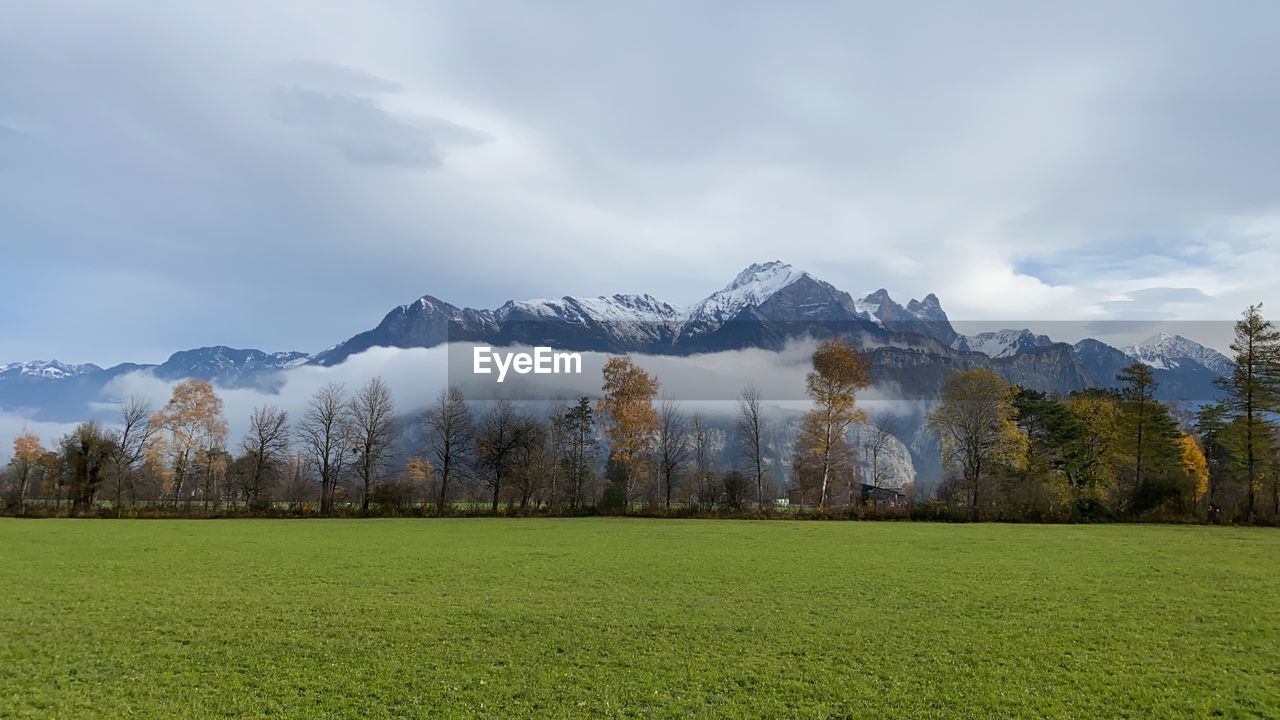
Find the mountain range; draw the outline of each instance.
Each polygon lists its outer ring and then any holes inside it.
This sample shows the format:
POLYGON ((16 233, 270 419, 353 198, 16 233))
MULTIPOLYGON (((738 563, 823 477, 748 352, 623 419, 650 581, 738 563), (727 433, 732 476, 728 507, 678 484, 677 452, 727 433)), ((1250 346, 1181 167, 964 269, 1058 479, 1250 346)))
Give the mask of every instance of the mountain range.
POLYGON ((217 346, 180 351, 158 366, 129 363, 104 368, 91 364, 70 365, 51 360, 0 364, 0 408, 51 420, 78 420, 111 380, 129 372, 147 372, 162 380, 205 379, 223 387, 252 387, 269 391, 278 386, 283 371, 305 364, 332 366, 373 347, 432 347, 455 340, 496 345, 547 345, 562 350, 687 355, 745 348, 780 349, 794 338, 844 336, 859 344, 869 356, 873 381, 907 399, 927 400, 935 396, 946 377, 953 371, 987 366, 1011 382, 1046 392, 1067 392, 1085 388, 1114 386, 1117 371, 1138 359, 1154 368, 1162 398, 1201 401, 1217 397, 1212 380, 1231 371, 1231 361, 1218 352, 1181 336, 1161 334, 1121 350, 1091 338, 1071 345, 1018 328, 965 336, 955 331, 935 294, 900 305, 883 288, 860 298, 778 260, 747 267, 728 284, 691 306, 675 306, 646 294, 509 301, 494 310, 459 307, 429 295, 391 310, 378 325, 317 353, 273 352, 217 346))

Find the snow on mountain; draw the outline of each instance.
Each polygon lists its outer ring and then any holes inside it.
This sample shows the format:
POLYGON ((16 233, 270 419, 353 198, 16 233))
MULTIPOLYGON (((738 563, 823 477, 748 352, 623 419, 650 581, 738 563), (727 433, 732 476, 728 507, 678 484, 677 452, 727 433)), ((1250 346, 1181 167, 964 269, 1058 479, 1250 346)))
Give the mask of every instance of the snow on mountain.
POLYGON ((685 322, 720 324, 731 319, 746 307, 758 306, 780 291, 808 274, 780 261, 772 261, 751 265, 738 274, 730 284, 689 308, 684 314, 685 322))
POLYGON ((1011 357, 1026 350, 1051 345, 1054 341, 1045 335, 1037 335, 1026 329, 1005 329, 997 331, 985 332, 969 336, 960 335, 950 344, 953 349, 965 351, 979 352, 993 358, 1011 357))
POLYGON ((537 299, 510 301, 493 313, 499 323, 512 318, 523 320, 547 319, 581 323, 635 323, 684 324, 692 322, 718 325, 729 320, 746 307, 758 306, 781 290, 808 274, 778 260, 749 266, 737 275, 730 284, 688 308, 671 305, 648 294, 587 297, 567 296, 557 299, 537 299))
POLYGON ((1121 349, 1127 356, 1154 368, 1170 370, 1178 368, 1187 361, 1198 363, 1218 375, 1229 375, 1234 367, 1234 363, 1221 353, 1182 336, 1161 332, 1140 342, 1121 349))
POLYGON ((69 364, 60 362, 56 360, 38 360, 5 364, 0 366, 0 379, 5 379, 17 377, 50 379, 56 380, 69 378, 102 370, 99 366, 90 363, 78 364, 69 364))
POLYGON ((515 315, 521 317, 555 319, 581 322, 592 321, 601 323, 670 322, 681 319, 684 313, 681 309, 661 301, 647 294, 635 295, 616 294, 612 296, 582 297, 566 296, 558 300, 548 299, 536 299, 508 302, 494 314, 499 321, 515 315))
POLYGON ((938 323, 950 322, 941 307, 940 302, 935 294, 929 293, 922 300, 910 299, 905 309, 909 313, 924 321, 938 323))
POLYGON ((854 305, 856 312, 866 315, 867 319, 876 325, 883 326, 883 322, 878 316, 880 304, 873 302, 868 302, 867 298, 862 298, 854 300, 854 305))
POLYGON ((242 349, 223 346, 211 346, 177 352, 153 370, 158 377, 172 379, 191 377, 201 379, 224 380, 261 372, 285 369, 306 361, 309 355, 299 352, 280 352, 268 353, 253 349, 242 349))
POLYGON ((892 299, 887 290, 882 288, 860 299, 854 301, 854 307, 859 312, 865 312, 871 321, 888 330, 896 332, 911 332, 936 338, 947 344, 952 343, 957 336, 940 304, 936 295, 930 293, 922 300, 911 299, 905 307, 892 299))
POLYGON ((267 353, 252 349, 239 349, 222 346, 214 346, 177 352, 160 365, 143 365, 127 363, 106 369, 94 364, 66 364, 55 360, 22 362, 0 365, 0 381, 38 380, 53 381, 81 379, 87 382, 101 384, 121 373, 138 370, 151 372, 157 377, 168 380, 194 378, 219 382, 230 386, 253 379, 270 372, 291 368, 305 363, 310 357, 302 352, 281 352, 267 353))

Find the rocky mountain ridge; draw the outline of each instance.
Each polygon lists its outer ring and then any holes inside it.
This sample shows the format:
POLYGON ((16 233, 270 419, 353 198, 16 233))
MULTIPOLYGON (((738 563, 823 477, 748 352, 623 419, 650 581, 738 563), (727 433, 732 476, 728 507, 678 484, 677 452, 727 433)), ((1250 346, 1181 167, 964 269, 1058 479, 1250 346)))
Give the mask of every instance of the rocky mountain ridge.
POLYGON ((956 370, 987 366, 1012 382, 1042 391, 1064 393, 1084 388, 1113 386, 1118 370, 1136 359, 1154 367, 1165 399, 1204 400, 1215 396, 1212 379, 1230 371, 1231 361, 1219 353, 1180 336, 1162 334, 1122 350, 1092 339, 1068 345, 1021 328, 964 336, 954 330, 936 294, 898 304, 884 288, 858 298, 810 274, 777 260, 748 266, 725 286, 690 306, 671 305, 647 294, 509 301, 493 310, 462 308, 428 295, 389 311, 378 325, 314 355, 213 346, 178 352, 159 365, 123 364, 104 369, 94 364, 71 365, 51 360, 0 365, 0 409, 27 409, 47 419, 76 419, 111 379, 128 372, 144 371, 166 381, 199 377, 221 386, 271 389, 285 370, 305 364, 332 366, 373 347, 428 348, 452 341, 507 345, 549 345, 563 350, 685 355, 751 348, 778 350, 798 338, 848 337, 868 352, 874 382, 906 399, 925 400, 935 397, 947 375, 956 370))

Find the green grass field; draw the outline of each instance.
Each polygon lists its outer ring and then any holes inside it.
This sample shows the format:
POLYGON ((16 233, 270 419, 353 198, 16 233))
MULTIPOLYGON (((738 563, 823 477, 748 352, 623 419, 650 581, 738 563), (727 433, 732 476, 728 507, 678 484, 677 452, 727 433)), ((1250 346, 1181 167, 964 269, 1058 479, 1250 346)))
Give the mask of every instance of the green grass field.
POLYGON ((951 525, 912 523, 683 521, 592 519, 126 521, 0 520, 0 717, 622 717, 1266 717, 1280 717, 1280 531, 1208 527, 951 525))

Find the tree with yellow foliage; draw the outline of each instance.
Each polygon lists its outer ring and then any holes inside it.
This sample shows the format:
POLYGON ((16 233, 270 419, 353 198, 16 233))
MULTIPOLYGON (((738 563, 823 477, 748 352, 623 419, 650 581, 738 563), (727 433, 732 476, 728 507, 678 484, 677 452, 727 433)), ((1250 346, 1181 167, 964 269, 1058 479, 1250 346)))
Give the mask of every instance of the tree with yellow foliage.
POLYGON ((856 392, 869 386, 870 378, 865 358, 847 343, 839 339, 824 341, 811 356, 812 370, 806 377, 806 392, 815 404, 800 428, 806 437, 797 440, 817 456, 820 476, 819 509, 825 508, 832 480, 833 450, 843 441, 848 426, 855 422, 866 422, 866 415, 856 405, 856 392))
POLYGON ((937 407, 930 417, 928 425, 938 436, 941 443, 944 466, 958 468, 973 518, 977 519, 980 513, 982 484, 1001 466, 1020 466, 1025 460, 1028 439, 1015 425, 1017 415, 1014 403, 1016 388, 985 367, 954 373, 945 382, 937 407))
POLYGON ((624 501, 629 503, 639 464, 645 459, 659 425, 659 419, 653 403, 659 389, 659 382, 627 357, 618 356, 609 358, 603 369, 603 397, 597 401, 597 411, 602 417, 605 433, 610 442, 610 460, 618 465, 624 476, 621 489, 624 501))
POLYGON ((1121 452, 1121 409, 1114 395, 1102 392, 1087 392, 1070 395, 1065 402, 1068 411, 1081 423, 1083 430, 1076 442, 1075 455, 1070 479, 1078 509, 1095 509, 1114 510, 1118 488, 1118 478, 1123 469, 1124 458, 1121 452))
POLYGON ((174 386, 169 402, 151 418, 151 426, 164 429, 168 434, 169 465, 172 469, 172 488, 175 505, 181 498, 187 480, 194 473, 196 457, 207 458, 212 456, 213 451, 224 448, 229 432, 228 426, 223 416, 223 404, 208 381, 186 380, 174 386))
POLYGON ((1206 457, 1199 444, 1193 436, 1183 432, 1178 439, 1178 443, 1181 453, 1181 465, 1182 471, 1188 481, 1188 504, 1192 509, 1204 497, 1208 490, 1209 482, 1209 473, 1206 457))

